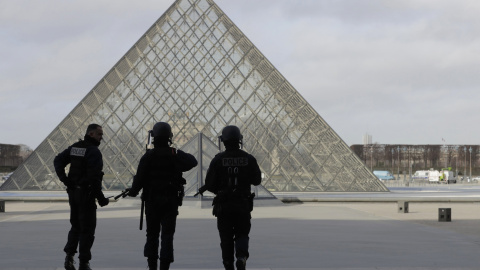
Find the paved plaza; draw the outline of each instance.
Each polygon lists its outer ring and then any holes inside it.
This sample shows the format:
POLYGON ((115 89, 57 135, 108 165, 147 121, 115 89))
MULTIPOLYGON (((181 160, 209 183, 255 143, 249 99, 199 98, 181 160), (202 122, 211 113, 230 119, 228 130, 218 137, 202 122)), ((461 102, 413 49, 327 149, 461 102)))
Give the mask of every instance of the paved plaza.
MULTIPOLYGON (((276 270, 298 269, 387 270, 480 269, 480 202, 410 202, 409 213, 398 213, 396 202, 312 202, 307 203, 274 204, 256 207, 253 212, 250 247, 251 257, 247 263, 247 269, 276 270), (438 222, 438 208, 452 208, 452 222, 438 222)), ((6 213, 0 213, 0 269, 62 269, 64 257, 63 249, 69 227, 69 218, 68 202, 61 201, 6 201, 6 213)), ((138 230, 140 201, 136 198, 125 198, 98 210, 98 221, 91 265, 93 269, 147 269, 146 260, 143 256, 143 247, 145 239, 145 230, 138 230)), ((175 260, 170 269, 222 269, 216 220, 211 214, 211 208, 202 208, 188 200, 180 210, 175 238, 175 260)), ((403 192, 399 191, 388 194, 393 197, 403 192)))

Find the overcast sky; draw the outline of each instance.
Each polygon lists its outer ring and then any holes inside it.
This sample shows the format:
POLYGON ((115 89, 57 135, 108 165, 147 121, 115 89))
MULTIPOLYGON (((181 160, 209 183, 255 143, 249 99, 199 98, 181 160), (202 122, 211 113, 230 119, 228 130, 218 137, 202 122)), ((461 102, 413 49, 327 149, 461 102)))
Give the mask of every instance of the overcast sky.
MULTIPOLYGON (((216 0, 219 6, 340 136, 348 145, 361 144, 363 135, 369 133, 375 142, 390 144, 443 144, 442 138, 449 144, 480 144, 480 5, 479 0, 335 0, 216 0)), ((23 144, 36 148, 162 14, 174 0, 29 0, 2 0, 0 4, 0 143, 23 144)))

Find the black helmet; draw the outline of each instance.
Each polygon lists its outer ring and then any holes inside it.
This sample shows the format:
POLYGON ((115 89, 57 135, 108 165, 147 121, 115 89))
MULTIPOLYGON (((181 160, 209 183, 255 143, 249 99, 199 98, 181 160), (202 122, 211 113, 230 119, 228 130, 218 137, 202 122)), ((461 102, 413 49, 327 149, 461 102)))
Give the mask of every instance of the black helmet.
POLYGON ((219 137, 222 142, 229 141, 237 141, 241 142, 243 138, 243 136, 240 131, 240 130, 237 126, 229 125, 231 126, 226 126, 222 131, 222 135, 219 137))
POLYGON ((154 137, 158 137, 167 138, 170 140, 172 139, 173 135, 171 128, 169 124, 164 122, 157 122, 154 126, 152 132, 152 136, 154 137))

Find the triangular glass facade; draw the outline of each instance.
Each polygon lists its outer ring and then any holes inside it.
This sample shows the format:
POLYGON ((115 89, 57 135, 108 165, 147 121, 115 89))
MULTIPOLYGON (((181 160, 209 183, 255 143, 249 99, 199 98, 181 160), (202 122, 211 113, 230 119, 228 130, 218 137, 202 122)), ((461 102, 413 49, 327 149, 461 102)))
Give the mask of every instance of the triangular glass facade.
POLYGON ((372 174, 333 130, 218 7, 212 0, 177 0, 53 131, 0 189, 5 190, 51 190, 64 189, 53 171, 53 157, 84 134, 86 127, 89 123, 98 123, 104 127, 104 140, 100 146, 104 159, 104 188, 108 190, 124 188, 129 185, 144 149, 147 131, 158 121, 168 122, 172 126, 175 144, 182 147, 200 132, 214 142, 224 126, 231 124, 239 126, 244 136, 245 149, 256 157, 264 175, 263 185, 270 191, 304 192, 309 191, 325 192, 336 191, 388 191, 384 185, 372 174))

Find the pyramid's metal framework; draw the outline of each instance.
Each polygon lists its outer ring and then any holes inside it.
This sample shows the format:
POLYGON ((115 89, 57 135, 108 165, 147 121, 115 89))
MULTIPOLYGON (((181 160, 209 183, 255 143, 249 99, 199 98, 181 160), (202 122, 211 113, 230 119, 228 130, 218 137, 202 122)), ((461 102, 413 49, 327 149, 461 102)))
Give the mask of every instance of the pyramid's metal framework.
POLYGON ((319 192, 342 191, 388 191, 384 185, 372 174, 333 130, 219 8, 212 0, 177 0, 48 136, 0 189, 5 190, 58 190, 64 188, 54 173, 53 157, 81 137, 89 123, 98 123, 104 127, 104 141, 100 147, 104 158, 104 189, 121 189, 129 185, 144 149, 147 131, 159 120, 171 123, 176 144, 181 147, 199 133, 215 141, 222 128, 229 124, 238 125, 243 132, 246 150, 256 157, 264 175, 263 185, 270 191, 319 192))

